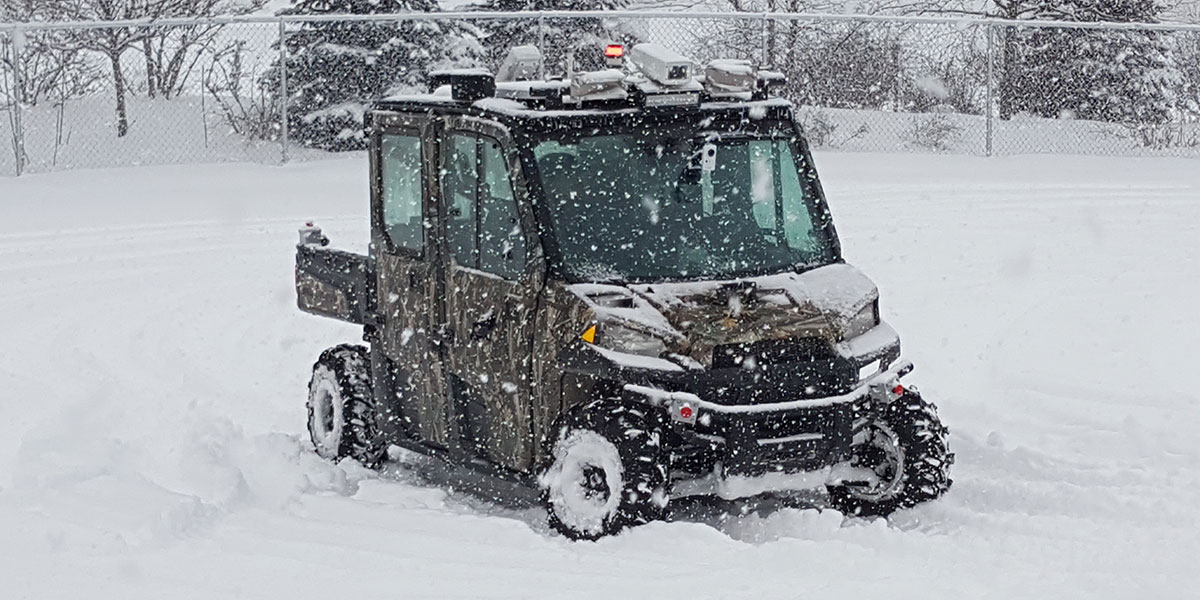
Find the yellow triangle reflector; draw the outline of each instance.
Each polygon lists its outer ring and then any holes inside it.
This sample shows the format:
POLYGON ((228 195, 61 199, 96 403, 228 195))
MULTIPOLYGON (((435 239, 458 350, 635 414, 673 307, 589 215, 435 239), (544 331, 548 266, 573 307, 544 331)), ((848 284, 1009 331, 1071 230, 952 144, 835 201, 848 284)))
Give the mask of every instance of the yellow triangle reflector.
POLYGON ((592 325, 584 331, 581 337, 585 342, 591 343, 595 342, 596 329, 597 329, 596 325, 592 325))

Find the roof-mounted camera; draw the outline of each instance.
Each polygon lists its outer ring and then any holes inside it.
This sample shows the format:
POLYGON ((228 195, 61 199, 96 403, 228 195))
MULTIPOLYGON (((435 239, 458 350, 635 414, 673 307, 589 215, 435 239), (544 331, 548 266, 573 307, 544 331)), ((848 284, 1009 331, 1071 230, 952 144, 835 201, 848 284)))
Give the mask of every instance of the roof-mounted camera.
POLYGON ((485 69, 478 69, 460 69, 437 71, 431 72, 429 80, 429 87, 431 92, 436 93, 448 85, 451 98, 457 102, 474 102, 481 99, 496 96, 496 79, 494 75, 485 69))
POLYGON ((641 43, 632 47, 629 52, 629 60, 637 71, 655 83, 664 86, 677 86, 686 84, 693 80, 694 63, 691 59, 656 43, 641 43))

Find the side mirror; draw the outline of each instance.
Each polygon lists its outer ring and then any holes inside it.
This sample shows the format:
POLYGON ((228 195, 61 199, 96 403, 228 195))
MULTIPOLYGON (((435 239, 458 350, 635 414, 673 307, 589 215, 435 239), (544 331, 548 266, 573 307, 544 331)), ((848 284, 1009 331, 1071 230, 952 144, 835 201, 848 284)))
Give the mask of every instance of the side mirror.
POLYGON ((702 172, 712 172, 716 170, 717 166, 717 146, 711 143, 707 143, 702 148, 700 154, 700 164, 702 172))

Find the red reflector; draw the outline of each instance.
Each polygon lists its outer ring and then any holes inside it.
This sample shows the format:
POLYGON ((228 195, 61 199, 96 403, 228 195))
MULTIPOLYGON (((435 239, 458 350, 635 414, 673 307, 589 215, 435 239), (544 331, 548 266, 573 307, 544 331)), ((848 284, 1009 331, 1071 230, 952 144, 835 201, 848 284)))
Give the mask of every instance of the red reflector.
POLYGON ((693 415, 693 409, 689 406, 684 406, 680 408, 680 416, 684 419, 690 419, 693 415))
POLYGON ((613 44, 607 46, 604 51, 605 57, 610 58, 619 58, 623 57, 624 53, 624 47, 621 45, 613 44))
POLYGON ((893 388, 892 392, 897 395, 903 395, 906 391, 906 390, 902 385, 898 384, 893 388))

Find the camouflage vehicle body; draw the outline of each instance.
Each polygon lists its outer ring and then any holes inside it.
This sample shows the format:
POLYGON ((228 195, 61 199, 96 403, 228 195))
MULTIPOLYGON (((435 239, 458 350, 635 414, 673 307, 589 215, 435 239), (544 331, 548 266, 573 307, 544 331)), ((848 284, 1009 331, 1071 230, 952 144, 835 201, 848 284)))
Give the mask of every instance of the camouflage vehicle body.
MULTIPOLYGON (((719 485, 730 478, 823 472, 819 485, 853 481, 853 475, 830 476, 830 470, 849 461, 866 415, 910 393, 895 383, 912 365, 900 357, 899 337, 879 316, 877 287, 856 269, 844 263, 812 159, 789 104, 778 100, 711 102, 678 109, 545 110, 491 97, 465 102, 434 95, 398 98, 378 103, 367 117, 371 141, 371 245, 366 257, 328 248, 318 229, 302 230, 297 253, 297 295, 301 310, 364 325, 377 427, 382 443, 400 445, 533 484, 553 459, 554 443, 568 417, 601 401, 629 406, 669 445, 668 494, 684 495, 688 482, 715 475, 718 484, 700 492, 735 497, 789 487, 775 481, 737 491, 719 485), (677 128, 729 135, 786 136, 799 148, 797 159, 808 179, 803 184, 828 254, 820 263, 723 278, 668 277, 639 281, 579 276, 566 266, 556 219, 548 213, 550 190, 530 149, 548 133, 623 129, 677 128), (463 170, 450 156, 453 135, 474 139, 476 215, 482 211, 482 195, 506 186, 486 179, 484 162, 501 160, 510 192, 498 193, 514 205, 505 252, 521 247, 520 265, 493 261, 490 273, 484 239, 476 237, 471 255, 455 245, 454 221, 463 217, 450 189, 463 170), (419 147, 419 165, 411 162, 420 192, 420 225, 407 246, 397 244, 385 220, 385 161, 391 135, 410 136, 419 147), (631 335, 663 345, 655 357, 604 348, 605 335, 631 335)), ((475 219, 477 237, 488 216, 475 219)))

